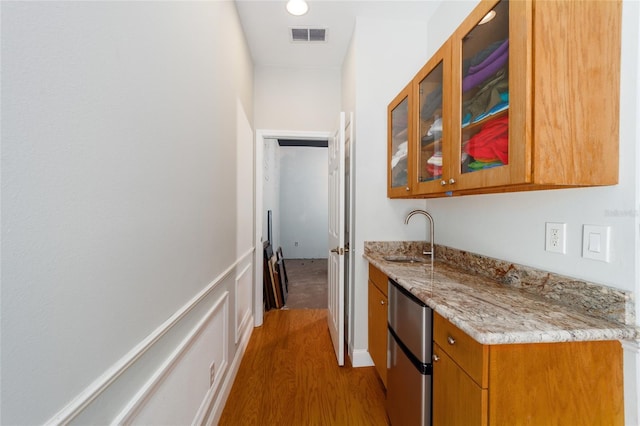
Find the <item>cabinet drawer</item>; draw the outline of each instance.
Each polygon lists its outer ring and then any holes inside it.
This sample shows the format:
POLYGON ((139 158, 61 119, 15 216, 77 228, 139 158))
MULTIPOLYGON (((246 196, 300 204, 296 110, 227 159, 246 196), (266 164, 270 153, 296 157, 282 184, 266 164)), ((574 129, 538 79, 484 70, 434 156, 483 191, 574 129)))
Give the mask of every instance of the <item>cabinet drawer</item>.
POLYGON ((488 346, 480 344, 440 315, 434 312, 434 340, 452 359, 456 363, 479 385, 483 388, 488 388, 488 346))
POLYGON ((388 294, 388 277, 382 272, 373 265, 369 264, 369 278, 382 293, 386 298, 388 294))

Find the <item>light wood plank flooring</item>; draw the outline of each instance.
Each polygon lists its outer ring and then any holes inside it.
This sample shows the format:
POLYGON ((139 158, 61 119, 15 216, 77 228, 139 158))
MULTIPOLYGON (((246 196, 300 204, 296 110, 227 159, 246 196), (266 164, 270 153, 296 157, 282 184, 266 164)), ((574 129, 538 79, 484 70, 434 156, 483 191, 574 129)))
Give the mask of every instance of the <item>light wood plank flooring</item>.
POLYGON ((338 367, 327 327, 327 309, 306 309, 302 310, 274 310, 265 312, 264 325, 254 330, 222 415, 219 425, 361 425, 365 426, 388 425, 384 406, 384 388, 373 367, 354 368, 350 366, 338 367))

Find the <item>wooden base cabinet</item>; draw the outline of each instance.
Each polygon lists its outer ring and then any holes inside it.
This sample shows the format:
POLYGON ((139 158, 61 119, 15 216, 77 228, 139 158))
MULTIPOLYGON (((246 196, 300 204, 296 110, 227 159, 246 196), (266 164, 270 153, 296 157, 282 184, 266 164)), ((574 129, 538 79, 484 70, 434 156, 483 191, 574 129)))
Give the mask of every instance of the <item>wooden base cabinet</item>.
POLYGON ((368 309, 368 332, 369 352, 378 373, 385 387, 387 384, 387 323, 388 305, 387 292, 388 279, 386 275, 373 266, 369 265, 368 309))
POLYGON ((434 343, 433 350, 434 357, 433 404, 433 425, 486 425, 488 418, 487 414, 488 404, 488 389, 484 389, 470 378, 468 374, 451 359, 438 345, 434 343))
POLYGON ((581 424, 624 425, 622 349, 619 341, 605 341, 494 345, 481 345, 438 314, 434 314, 433 399, 433 425, 576 425, 581 424))

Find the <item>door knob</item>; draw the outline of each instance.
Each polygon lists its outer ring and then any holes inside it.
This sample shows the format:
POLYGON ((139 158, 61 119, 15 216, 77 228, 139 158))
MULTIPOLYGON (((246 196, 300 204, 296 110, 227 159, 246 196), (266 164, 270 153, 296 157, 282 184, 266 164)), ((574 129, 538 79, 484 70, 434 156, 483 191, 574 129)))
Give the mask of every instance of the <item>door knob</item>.
POLYGON ((332 249, 331 248, 330 252, 335 253, 339 253, 339 248, 337 247, 332 249))

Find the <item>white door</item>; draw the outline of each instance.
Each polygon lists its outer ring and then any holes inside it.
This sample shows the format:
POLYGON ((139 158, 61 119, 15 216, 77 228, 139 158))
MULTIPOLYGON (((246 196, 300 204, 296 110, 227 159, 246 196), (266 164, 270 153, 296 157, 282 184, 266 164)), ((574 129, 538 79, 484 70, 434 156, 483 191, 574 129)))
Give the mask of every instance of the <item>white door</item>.
POLYGON ((339 366, 344 365, 344 263, 345 193, 345 128, 346 124, 345 113, 341 112, 339 127, 334 137, 329 139, 328 154, 329 166, 328 175, 329 181, 328 188, 329 196, 328 245, 330 249, 328 256, 328 324, 332 341, 339 366))

